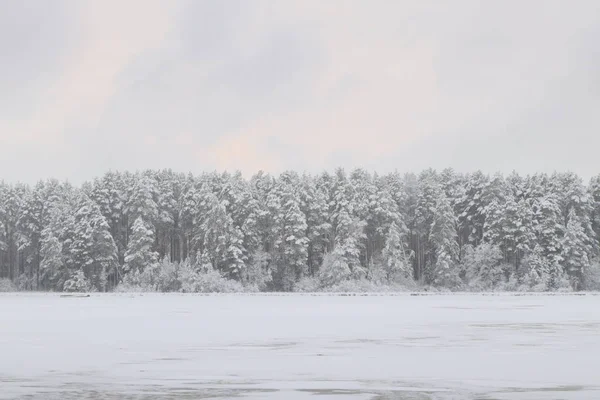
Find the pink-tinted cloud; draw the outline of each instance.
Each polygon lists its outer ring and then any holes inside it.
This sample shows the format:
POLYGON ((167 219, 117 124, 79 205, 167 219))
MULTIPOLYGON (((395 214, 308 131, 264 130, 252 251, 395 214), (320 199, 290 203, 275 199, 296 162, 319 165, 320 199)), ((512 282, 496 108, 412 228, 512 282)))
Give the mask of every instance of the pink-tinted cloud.
MULTIPOLYGON (((354 30, 354 26, 362 21, 362 7, 342 9, 322 3, 308 1, 291 6, 287 3, 268 11, 282 21, 303 19, 315 25, 315 29, 321 33, 327 56, 323 71, 313 78, 307 91, 310 100, 304 105, 282 112, 272 113, 266 112, 225 140, 220 140, 207 151, 226 155, 231 148, 246 148, 255 155, 264 142, 273 137, 294 151, 304 155, 310 169, 330 168, 330 155, 337 152, 347 152, 355 162, 392 154, 400 147, 431 133, 438 104, 437 80, 430 43, 424 40, 410 43, 401 43, 385 29, 370 31, 354 30)), ((255 156, 238 155, 222 164, 244 170, 253 169, 257 165, 255 156)), ((265 164, 289 167, 284 154, 267 154, 264 150, 261 159, 265 164)))
POLYGON ((30 111, 27 118, 4 121, 0 126, 0 139, 4 144, 13 145, 22 144, 26 145, 35 144, 43 146, 69 145, 64 140, 64 134, 70 127, 75 126, 84 131, 94 128, 103 111, 105 104, 118 90, 115 80, 124 67, 143 51, 162 46, 172 24, 173 5, 169 2, 154 0, 131 0, 123 2, 114 0, 92 1, 79 2, 77 16, 80 39, 77 48, 71 53, 59 78, 48 87, 39 88, 44 94, 46 101, 30 111))
MULTIPOLYGON (((74 20, 75 32, 62 33, 52 40, 52 51, 41 51, 15 84, 0 86, 12 88, 27 86, 13 106, 10 89, 0 93, 4 113, 0 119, 0 146, 10 149, 0 161, 6 179, 39 178, 40 171, 61 178, 88 179, 110 169, 170 168, 196 172, 215 169, 239 169, 248 174, 260 169, 276 172, 287 168, 316 171, 341 165, 345 167, 364 166, 381 170, 455 167, 460 169, 511 170, 571 169, 589 176, 597 170, 594 150, 600 145, 598 132, 598 38, 600 23, 597 0, 581 0, 568 6, 557 0, 519 2, 511 0, 484 4, 477 0, 439 1, 336 0, 254 1, 88 0, 64 2, 74 20), (52 56, 65 36, 71 38, 44 79, 33 79, 34 72, 44 73, 44 58, 52 56)), ((17 45, 6 61, 25 53, 17 45)), ((56 16, 45 32, 62 25, 56 16)), ((16 25, 1 34, 10 35, 21 25, 16 25)), ((9 80, 17 68, 5 68, 9 80)))

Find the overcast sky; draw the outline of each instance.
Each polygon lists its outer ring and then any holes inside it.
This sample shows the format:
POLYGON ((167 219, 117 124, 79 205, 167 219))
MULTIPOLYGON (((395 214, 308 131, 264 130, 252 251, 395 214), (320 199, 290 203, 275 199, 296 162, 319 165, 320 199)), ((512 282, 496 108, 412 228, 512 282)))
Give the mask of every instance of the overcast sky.
POLYGON ((180 172, 239 169, 247 176, 261 169, 276 173, 289 169, 318 172, 338 166, 387 172, 452 167, 463 172, 475 170, 530 173, 538 171, 572 170, 586 179, 600 172, 600 0, 405 1, 349 0, 183 0, 17 0, 0 2, 0 179, 30 182, 50 176, 79 183, 114 169, 171 168, 180 172))

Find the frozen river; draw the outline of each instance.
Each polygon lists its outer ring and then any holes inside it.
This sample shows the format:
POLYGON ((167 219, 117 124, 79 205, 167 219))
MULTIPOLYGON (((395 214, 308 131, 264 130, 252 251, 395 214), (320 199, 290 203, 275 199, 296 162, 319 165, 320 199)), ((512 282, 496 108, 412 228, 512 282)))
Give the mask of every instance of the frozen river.
POLYGON ((0 294, 0 399, 230 399, 482 399, 600 399, 600 296, 484 296, 478 295, 402 296, 228 296, 92 294, 88 299, 53 295, 0 294))

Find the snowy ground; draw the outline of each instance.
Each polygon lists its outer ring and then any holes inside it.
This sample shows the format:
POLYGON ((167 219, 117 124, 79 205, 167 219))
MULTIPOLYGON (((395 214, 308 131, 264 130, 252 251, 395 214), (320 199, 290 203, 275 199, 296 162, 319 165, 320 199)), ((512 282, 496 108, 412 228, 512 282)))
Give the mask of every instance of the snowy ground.
POLYGON ((200 399, 204 398, 285 399, 591 399, 600 399, 600 296, 483 296, 479 295, 401 296, 228 296, 93 294, 88 299, 55 295, 0 294, 0 399, 200 399))

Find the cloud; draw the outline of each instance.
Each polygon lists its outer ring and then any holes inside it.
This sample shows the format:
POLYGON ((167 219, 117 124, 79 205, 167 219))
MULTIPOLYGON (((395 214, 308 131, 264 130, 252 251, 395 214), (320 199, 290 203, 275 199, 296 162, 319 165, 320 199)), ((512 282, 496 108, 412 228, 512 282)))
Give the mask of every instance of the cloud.
POLYGON ((84 126, 93 126, 100 116, 107 101, 120 89, 115 86, 115 79, 122 69, 128 65, 136 56, 150 48, 160 47, 170 28, 169 8, 168 3, 157 0, 119 2, 115 0, 106 1, 89 1, 83 9, 81 17, 84 21, 86 39, 78 50, 73 54, 70 68, 66 69, 63 75, 50 90, 56 100, 53 105, 45 110, 45 115, 33 120, 44 121, 47 130, 62 128, 61 120, 79 121, 84 126))
POLYGON ((594 0, 584 0, 568 5, 559 0, 486 3, 470 0, 441 3, 437 1, 336 0, 328 1, 167 1, 159 0, 118 2, 114 0, 73 2, 58 0, 54 9, 30 4, 0 12, 0 36, 17 38, 13 42, 0 39, 0 44, 12 45, 0 64, 3 79, 0 100, 4 113, 0 123, 0 144, 13 150, 0 163, 0 168, 15 179, 29 179, 45 173, 81 181, 113 169, 171 168, 186 171, 239 169, 249 174, 261 168, 273 172, 289 169, 316 171, 340 165, 349 168, 360 166, 381 171, 453 167, 464 170, 507 171, 517 168, 525 173, 551 169, 571 169, 587 177, 596 172, 594 149, 600 146, 598 107, 600 102, 599 53, 600 5, 594 0), (12 22, 18 16, 30 27, 39 26, 39 33, 12 22))
MULTIPOLYGON (((115 78, 128 63, 146 49, 161 46, 170 28, 170 3, 157 0, 120 2, 113 0, 103 1, 87 1, 79 3, 60 3, 65 7, 74 7, 69 14, 72 20, 66 21, 73 26, 68 32, 81 38, 69 45, 69 53, 63 56, 62 68, 53 81, 37 88, 38 94, 46 101, 31 108, 20 118, 7 118, 0 125, 0 140, 3 145, 26 148, 43 146, 47 150, 77 152, 83 150, 73 146, 72 137, 65 135, 70 131, 84 132, 94 128, 107 102, 119 89, 115 84, 115 78)), ((51 54, 45 54, 38 60, 42 66, 47 57, 52 63, 51 54)), ((30 4, 26 11, 33 10, 39 11, 38 5, 30 4)), ((36 71, 44 71, 38 64, 31 75, 35 75, 36 71)), ((25 19, 33 17, 26 12, 21 15, 25 19)), ((42 37, 36 36, 34 41, 44 41, 42 37)), ((43 35, 43 31, 29 35, 43 35)), ((58 27, 52 26, 49 33, 58 27)), ((34 20, 39 16, 34 12, 34 20)))
POLYGON ((33 1, 26 0, 17 2, 0 2, 0 46, 2 50, 0 66, 0 129, 0 140, 5 144, 19 142, 26 131, 16 133, 10 128, 20 125, 25 125, 35 111, 45 107, 52 100, 42 89, 56 81, 69 62, 67 58, 78 41, 74 39, 77 28, 74 16, 76 12, 69 7, 67 2, 58 0, 52 4, 48 3, 35 4, 33 1))
MULTIPOLYGON (((233 92, 231 111, 245 113, 244 107, 250 106, 254 112, 241 124, 219 132, 217 141, 207 141, 201 152, 210 163, 249 172, 263 168, 292 168, 311 169, 331 166, 331 154, 335 152, 350 152, 354 161, 387 153, 398 146, 430 132, 428 121, 436 108, 436 78, 427 42, 399 43, 388 29, 396 22, 390 17, 385 27, 377 31, 347 29, 364 21, 363 7, 346 9, 341 18, 338 8, 315 2, 293 3, 262 2, 254 11, 255 20, 243 27, 257 42, 250 45, 244 56, 222 65, 218 80, 233 92), (266 144, 275 136, 280 144, 276 150, 266 144), (235 99, 241 97, 248 101, 236 109, 235 99), (292 157, 290 150, 294 153, 303 157, 292 157)), ((234 44, 222 44, 226 47, 239 48, 234 44)), ((376 13, 371 22, 376 22, 376 13)))
MULTIPOLYGON (((396 21, 391 18, 378 24, 379 14, 372 14, 359 3, 351 3, 350 7, 340 8, 325 2, 304 2, 290 8, 289 3, 270 3, 269 15, 280 21, 291 21, 306 31, 319 31, 322 47, 321 53, 326 55, 320 69, 311 78, 305 91, 305 101, 278 112, 265 111, 257 118, 237 130, 233 136, 215 144, 207 151, 221 153, 232 145, 256 148, 273 137, 296 153, 303 154, 304 165, 286 163, 287 155, 270 154, 270 159, 282 158, 278 166, 306 169, 314 170, 332 166, 333 153, 348 153, 352 164, 359 165, 365 160, 387 154, 417 138, 431 133, 431 120, 437 106, 436 76, 429 44, 425 41, 403 42, 389 33, 396 21)), ((245 170, 245 158, 237 158, 228 163, 245 170)))

